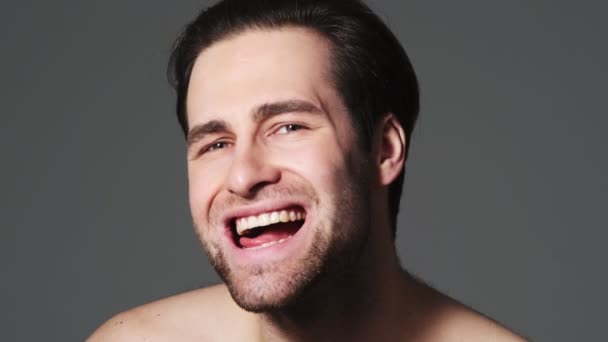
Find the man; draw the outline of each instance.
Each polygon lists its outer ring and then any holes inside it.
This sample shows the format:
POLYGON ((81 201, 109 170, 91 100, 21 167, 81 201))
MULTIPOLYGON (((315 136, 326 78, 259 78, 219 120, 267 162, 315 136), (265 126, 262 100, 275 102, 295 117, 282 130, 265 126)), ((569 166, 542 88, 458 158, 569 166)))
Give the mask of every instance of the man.
POLYGON ((523 340, 501 326, 419 282, 400 267, 394 244, 396 222, 407 150, 418 111, 418 90, 415 76, 407 56, 392 33, 363 3, 353 0, 226 0, 204 11, 185 29, 172 54, 171 69, 177 94, 177 115, 187 137, 190 205, 196 231, 215 269, 225 284, 193 291, 136 308, 112 318, 89 339, 95 341, 518 341, 523 340))

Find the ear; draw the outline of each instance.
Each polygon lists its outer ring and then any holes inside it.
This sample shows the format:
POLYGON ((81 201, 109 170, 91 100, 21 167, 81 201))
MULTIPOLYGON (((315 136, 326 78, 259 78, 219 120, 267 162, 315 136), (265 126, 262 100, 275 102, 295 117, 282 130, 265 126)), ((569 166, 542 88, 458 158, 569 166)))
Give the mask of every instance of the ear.
POLYGON ((406 138, 404 130, 402 126, 394 114, 390 113, 383 118, 379 128, 379 143, 377 153, 377 161, 379 168, 379 180, 382 185, 388 185, 394 181, 402 172, 406 158, 406 138))

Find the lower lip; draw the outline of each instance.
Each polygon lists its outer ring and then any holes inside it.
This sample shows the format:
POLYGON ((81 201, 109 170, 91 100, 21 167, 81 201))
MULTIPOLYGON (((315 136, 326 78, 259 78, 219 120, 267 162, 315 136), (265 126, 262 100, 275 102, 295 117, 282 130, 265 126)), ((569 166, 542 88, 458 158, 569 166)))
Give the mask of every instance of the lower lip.
POLYGON ((252 263, 275 261, 291 257, 301 249, 297 247, 304 242, 309 223, 311 221, 308 215, 302 226, 298 229, 296 233, 282 242, 273 244, 265 247, 243 248, 236 245, 233 238, 233 233, 231 229, 226 230, 226 241, 229 246, 227 249, 230 259, 237 264, 248 265, 252 263))

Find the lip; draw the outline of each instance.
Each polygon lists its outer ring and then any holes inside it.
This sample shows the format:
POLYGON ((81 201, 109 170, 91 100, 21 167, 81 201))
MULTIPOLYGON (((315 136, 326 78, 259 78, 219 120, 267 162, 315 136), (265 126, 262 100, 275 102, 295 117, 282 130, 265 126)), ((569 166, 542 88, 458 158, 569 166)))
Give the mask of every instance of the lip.
POLYGON ((312 224, 312 220, 308 220, 308 214, 307 219, 299 230, 285 242, 258 249, 246 249, 238 247, 232 239, 232 232, 227 232, 225 241, 228 248, 226 250, 228 259, 231 260, 231 264, 236 267, 241 269, 250 267, 255 265, 259 265, 271 263, 287 263, 299 260, 301 256, 307 252, 311 243, 311 233, 312 229, 308 226, 312 224))
POLYGON ((222 219, 225 229, 225 234, 224 245, 229 256, 236 265, 245 266, 255 263, 283 260, 293 256, 304 249, 300 245, 305 243, 308 230, 313 218, 307 205, 301 201, 293 200, 274 200, 270 201, 259 202, 253 205, 240 207, 226 212, 222 219), (231 222, 236 218, 262 214, 262 213, 281 210, 291 208, 297 206, 303 208, 306 212, 306 218, 301 228, 285 242, 259 249, 245 249, 235 245, 233 232, 231 226, 231 222))

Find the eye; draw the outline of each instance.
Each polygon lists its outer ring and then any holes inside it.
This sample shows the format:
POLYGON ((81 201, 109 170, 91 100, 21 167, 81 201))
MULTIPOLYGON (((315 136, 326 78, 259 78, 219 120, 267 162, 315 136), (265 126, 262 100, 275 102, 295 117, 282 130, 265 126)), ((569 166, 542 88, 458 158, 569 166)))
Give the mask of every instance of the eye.
POLYGON ((288 124, 284 125, 279 128, 276 133, 279 134, 287 134, 300 130, 304 128, 304 126, 297 124, 288 124))
POLYGON ((218 150, 225 149, 223 148, 229 147, 230 144, 228 142, 224 141, 218 141, 208 145, 201 150, 200 154, 211 152, 218 150))

